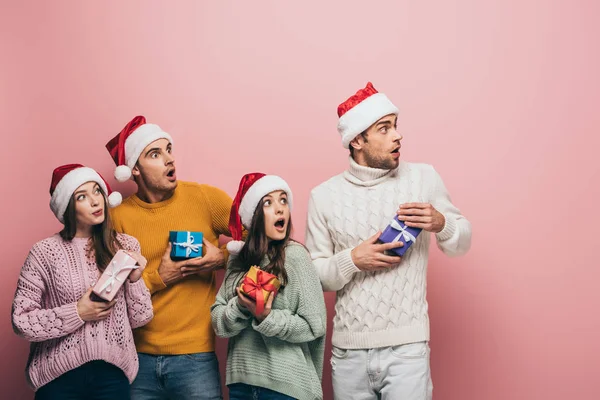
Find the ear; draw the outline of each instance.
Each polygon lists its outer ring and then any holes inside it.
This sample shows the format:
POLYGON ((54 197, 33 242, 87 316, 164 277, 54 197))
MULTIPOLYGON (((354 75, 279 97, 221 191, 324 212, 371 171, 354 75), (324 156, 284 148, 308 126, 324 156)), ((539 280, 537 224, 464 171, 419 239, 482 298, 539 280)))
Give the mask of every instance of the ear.
POLYGON ((139 163, 136 163, 134 167, 132 169, 132 174, 134 177, 142 175, 139 167, 139 163))
POLYGON ((349 146, 350 146, 356 151, 361 151, 364 146, 365 142, 364 138, 362 134, 358 134, 349 144, 349 146))

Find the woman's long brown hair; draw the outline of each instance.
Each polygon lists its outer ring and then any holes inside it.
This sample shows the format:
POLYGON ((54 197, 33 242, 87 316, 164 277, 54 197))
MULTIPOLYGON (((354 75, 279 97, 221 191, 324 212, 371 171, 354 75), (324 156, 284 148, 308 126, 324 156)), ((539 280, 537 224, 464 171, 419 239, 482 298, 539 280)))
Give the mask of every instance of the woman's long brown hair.
MULTIPOLYGON (((101 273, 110 262, 116 253, 122 246, 118 241, 116 232, 113 227, 108 210, 108 202, 105 194, 101 187, 99 187, 104 199, 104 213, 105 217, 103 223, 92 226, 92 235, 90 239, 91 243, 89 256, 93 253, 95 257, 96 263, 101 273)), ((75 236, 77 226, 75 204, 75 193, 70 200, 64 215, 64 228, 59 232, 62 239, 66 241, 71 241, 75 236)))

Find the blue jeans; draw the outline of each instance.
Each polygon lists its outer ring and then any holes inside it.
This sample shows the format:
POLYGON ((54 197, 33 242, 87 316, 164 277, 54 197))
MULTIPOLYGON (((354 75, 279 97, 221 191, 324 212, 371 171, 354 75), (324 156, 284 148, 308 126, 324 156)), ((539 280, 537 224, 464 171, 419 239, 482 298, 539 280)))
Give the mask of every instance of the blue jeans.
POLYGON ((232 400, 294 400, 294 398, 278 392, 265 388, 239 383, 228 385, 229 391, 229 399, 232 400))
POLYGON ((109 363, 99 360, 89 362, 67 372, 38 389, 35 395, 35 400, 130 400, 130 388, 128 379, 121 369, 109 363))
POLYGON ((131 387, 131 400, 205 400, 222 399, 218 362, 215 352, 205 352, 180 355, 152 355, 138 352, 139 360, 139 372, 131 387))

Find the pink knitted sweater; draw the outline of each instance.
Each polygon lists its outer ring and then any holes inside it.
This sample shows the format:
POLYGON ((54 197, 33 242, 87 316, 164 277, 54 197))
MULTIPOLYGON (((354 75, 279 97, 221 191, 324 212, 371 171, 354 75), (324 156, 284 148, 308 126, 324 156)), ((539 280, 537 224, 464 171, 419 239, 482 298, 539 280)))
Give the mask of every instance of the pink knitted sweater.
MULTIPOLYGON (((12 320, 14 329, 17 334, 32 342, 27 368, 27 375, 30 385, 36 390, 64 373, 92 360, 104 360, 122 369, 131 383, 138 373, 138 359, 131 329, 143 326, 153 318, 153 312, 150 294, 142 278, 133 284, 127 280, 115 298, 116 302, 109 317, 101 321, 85 322, 78 316, 77 303, 89 287, 93 286, 100 276, 94 257, 85 255, 89 246, 87 238, 74 238, 71 242, 64 241, 58 234, 34 244, 21 270, 12 309, 12 320)), ((136 238, 123 234, 118 234, 118 239, 125 250, 139 251, 140 247, 136 238)))

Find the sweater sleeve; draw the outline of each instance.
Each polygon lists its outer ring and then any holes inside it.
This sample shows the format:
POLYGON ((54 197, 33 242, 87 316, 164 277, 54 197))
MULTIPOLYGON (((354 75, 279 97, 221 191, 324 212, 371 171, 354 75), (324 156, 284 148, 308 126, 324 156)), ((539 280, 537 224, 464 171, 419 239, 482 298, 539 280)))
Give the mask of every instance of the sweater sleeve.
POLYGON ((291 343, 300 343, 309 342, 326 334, 326 311, 323 293, 318 277, 309 255, 301 245, 290 245, 286 254, 286 269, 290 278, 288 283, 284 290, 288 292, 287 296, 296 297, 298 306, 296 310, 282 309, 272 309, 264 320, 260 323, 254 319, 252 324, 254 329, 265 336, 278 338, 291 343))
POLYGON ((16 334, 32 342, 39 342, 62 337, 71 334, 83 326, 84 322, 79 316, 77 310, 77 302, 73 302, 49 309, 42 308, 48 289, 43 278, 43 267, 41 258, 32 248, 21 270, 12 307, 12 325, 16 334))
POLYGON ((353 277, 359 270, 352 261, 351 254, 352 248, 345 249, 339 252, 334 254, 334 247, 322 210, 323 204, 318 204, 313 193, 311 193, 308 206, 308 211, 306 237, 306 245, 309 250, 315 268, 322 284, 323 290, 328 291, 337 291, 343 288, 353 277))
MULTIPOLYGON (((132 329, 146 325, 153 317, 153 309, 150 292, 145 283, 144 279, 139 279, 135 282, 131 282, 128 278, 125 283, 125 296, 127 307, 128 318, 132 329)), ((132 237, 127 235, 120 235, 119 239, 122 244, 124 249, 133 252, 141 252, 139 241, 132 237)))
POLYGON ((452 203, 448 192, 439 174, 433 169, 435 183, 433 192, 432 205, 445 217, 445 226, 436 236, 438 248, 447 255, 452 256, 457 256, 465 254, 470 248, 471 244, 471 224, 461 213, 459 209, 452 203))
POLYGON ((211 306, 211 316, 213 328, 217 336, 225 338, 229 338, 238 335, 241 331, 250 326, 252 314, 240 305, 238 301, 238 297, 234 291, 238 274, 232 272, 228 269, 226 275, 220 288, 217 294, 215 303, 211 306))

